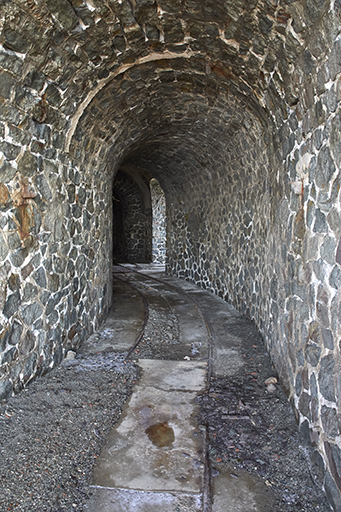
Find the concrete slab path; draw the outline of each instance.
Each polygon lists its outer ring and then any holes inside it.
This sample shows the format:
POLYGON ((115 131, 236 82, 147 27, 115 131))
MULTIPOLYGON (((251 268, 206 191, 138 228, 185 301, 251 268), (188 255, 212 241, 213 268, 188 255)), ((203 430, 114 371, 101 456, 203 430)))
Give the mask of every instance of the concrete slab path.
MULTIPOLYGON (((121 274, 126 283, 119 282, 115 290, 128 296, 127 285, 132 284, 146 297, 151 310, 160 313, 160 323, 166 310, 170 311, 177 317, 179 334, 171 359, 139 359, 137 363, 141 369, 141 377, 123 413, 120 421, 112 430, 95 465, 93 483, 93 495, 87 506, 88 512, 152 512, 156 511, 171 512, 264 512, 270 509, 269 493, 262 481, 249 475, 234 480, 225 468, 221 471, 213 486, 207 454, 207 435, 205 426, 198 424, 197 396, 206 390, 209 371, 218 376, 233 375, 242 363, 239 336, 226 336, 224 321, 239 318, 239 314, 230 306, 209 296, 206 292, 184 281, 179 281, 159 273, 154 275, 150 267, 146 267, 146 274, 121 274), (215 324, 215 331, 213 339, 209 323, 215 324)), ((131 293, 131 307, 120 301, 108 321, 117 334, 100 346, 109 346, 116 350, 128 349, 142 324, 141 302, 131 293)), ((84 350, 92 350, 90 338, 84 350)), ((96 336, 102 338, 107 325, 96 336)))

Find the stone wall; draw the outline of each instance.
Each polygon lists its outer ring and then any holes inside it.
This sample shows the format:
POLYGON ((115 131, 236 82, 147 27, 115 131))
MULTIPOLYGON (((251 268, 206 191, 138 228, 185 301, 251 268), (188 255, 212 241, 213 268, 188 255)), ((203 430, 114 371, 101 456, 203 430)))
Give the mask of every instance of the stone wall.
POLYGON ((301 428, 316 449, 314 459, 334 509, 341 509, 340 396, 340 203, 340 0, 218 0, 206 2, 102 0, 81 1, 41 0, 10 2, 0 1, 0 363, 0 397, 6 397, 59 362, 70 347, 75 348, 104 320, 111 302, 112 220, 113 179, 119 168, 138 168, 141 175, 157 178, 167 199, 168 271, 211 289, 253 319, 262 333, 274 363, 292 402, 301 428))
POLYGON ((134 180, 128 175, 120 170, 115 177, 113 189, 113 209, 114 217, 113 254, 114 260, 118 262, 129 262, 133 263, 140 262, 150 262, 152 258, 151 252, 152 222, 151 216, 150 197, 146 208, 140 188, 134 180))
POLYGON ((164 193, 157 180, 153 179, 150 182, 152 209, 152 225, 153 229, 152 238, 152 261, 156 263, 165 264, 166 260, 166 206, 164 193))

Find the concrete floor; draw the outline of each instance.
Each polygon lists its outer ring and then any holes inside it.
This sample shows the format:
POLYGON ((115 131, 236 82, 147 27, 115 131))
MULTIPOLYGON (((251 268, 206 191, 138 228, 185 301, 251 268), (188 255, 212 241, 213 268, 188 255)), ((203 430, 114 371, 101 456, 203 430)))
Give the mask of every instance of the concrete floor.
POLYGON ((155 512, 199 512, 266 512, 271 510, 272 496, 265 484, 261 479, 240 471, 237 476, 226 467, 221 469, 214 478, 208 474, 205 440, 205 428, 197 422, 196 396, 204 391, 207 385, 208 360, 210 336, 199 309, 187 296, 181 295, 167 285, 175 284, 206 307, 205 313, 215 328, 212 352, 212 376, 233 376, 243 362, 239 337, 226 335, 224 320, 240 316, 232 307, 185 281, 180 282, 162 274, 156 274, 165 284, 150 281, 154 269, 146 266, 145 276, 125 275, 126 283, 115 280, 115 305, 106 325, 88 340, 81 350, 85 353, 110 350, 129 350, 143 325, 143 303, 141 297, 129 287, 129 281, 140 287, 155 311, 164 313, 167 308, 177 316, 180 336, 171 359, 139 359, 138 364, 141 369, 141 377, 119 422, 112 430, 95 466, 93 482, 93 496, 87 507, 88 512, 155 512), (201 347, 194 356, 183 356, 185 350, 195 345, 201 347), (208 476, 212 483, 210 497, 205 486, 208 476), (168 304, 159 299, 161 290, 168 304))

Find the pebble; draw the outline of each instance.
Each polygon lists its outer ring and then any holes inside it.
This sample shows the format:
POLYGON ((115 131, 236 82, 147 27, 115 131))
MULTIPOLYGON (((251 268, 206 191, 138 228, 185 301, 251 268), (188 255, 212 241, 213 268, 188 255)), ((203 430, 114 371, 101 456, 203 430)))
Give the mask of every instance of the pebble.
POLYGON ((267 392, 272 393, 274 393, 276 390, 276 386, 274 384, 270 383, 269 385, 268 383, 266 390, 267 388, 267 392))

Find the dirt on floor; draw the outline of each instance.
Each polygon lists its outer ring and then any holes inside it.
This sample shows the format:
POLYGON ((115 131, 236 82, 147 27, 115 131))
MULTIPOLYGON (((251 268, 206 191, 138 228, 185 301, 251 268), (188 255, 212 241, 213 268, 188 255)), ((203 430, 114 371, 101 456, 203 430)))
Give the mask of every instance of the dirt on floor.
POLYGON ((224 465, 232 470, 231 475, 237 478, 241 469, 253 475, 258 475, 266 484, 274 497, 272 512, 308 512, 317 511, 326 512, 332 510, 322 489, 322 468, 311 462, 310 453, 312 449, 305 441, 297 426, 292 408, 279 383, 265 384, 268 379, 276 380, 277 376, 265 351, 263 344, 259 341, 256 345, 246 347, 244 355, 245 364, 242 370, 231 378, 212 379, 210 390, 196 399, 201 409, 199 421, 204 426, 208 426, 210 442, 210 454, 213 484, 214 478, 224 465))
POLYGON ((123 355, 109 353, 64 361, 59 367, 34 382, 18 395, 11 398, 0 406, 0 512, 43 512, 82 511, 84 503, 91 492, 92 471, 94 462, 107 435, 120 416, 123 405, 131 394, 132 387, 138 378, 138 369, 133 362, 125 360, 123 355))

